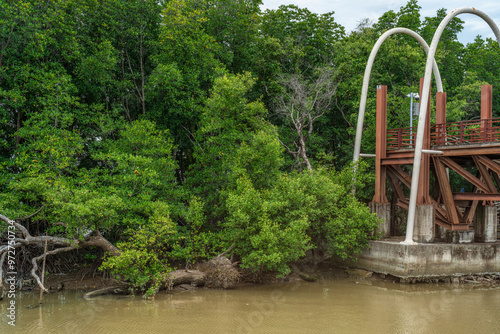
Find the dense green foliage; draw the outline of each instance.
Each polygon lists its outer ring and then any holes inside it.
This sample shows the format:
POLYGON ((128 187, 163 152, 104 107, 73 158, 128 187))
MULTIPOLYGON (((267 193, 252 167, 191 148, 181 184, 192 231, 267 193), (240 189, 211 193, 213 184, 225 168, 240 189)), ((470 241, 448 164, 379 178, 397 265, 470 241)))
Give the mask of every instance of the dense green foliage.
MULTIPOLYGON (((304 257, 308 250, 317 249, 345 258, 353 256, 368 244, 377 222, 363 202, 371 196, 370 184, 355 197, 351 194, 353 137, 365 64, 376 40, 386 30, 400 25, 418 31, 430 44, 433 32, 446 13, 443 8, 433 17, 422 18, 417 0, 411 0, 397 11, 388 11, 375 23, 363 21, 355 31, 348 32, 334 20, 334 12, 319 15, 293 5, 261 12, 259 0, 171 0, 167 1, 141 0, 48 0, 5 0, 0 5, 0 211, 9 217, 27 217, 42 206, 40 214, 27 220, 36 231, 79 239, 90 230, 99 230, 122 251, 119 256, 106 257, 103 267, 143 289, 151 285, 151 294, 170 269, 210 258, 234 244, 234 252, 243 267, 256 271, 274 271, 282 275, 290 272, 289 264, 304 257), (303 114, 283 112, 297 101, 305 108, 303 114), (309 161, 311 170, 303 171, 300 165, 305 159, 292 152, 301 152, 309 161), (300 114, 307 120, 296 126, 300 114), (324 100, 315 99, 321 92, 324 100)), ((448 96, 449 120, 469 119, 479 116, 480 84, 498 84, 500 51, 496 42, 478 37, 466 47, 456 39, 464 22, 455 18, 446 30, 436 57, 448 96)), ((408 125, 408 92, 417 92, 426 58, 420 45, 405 35, 391 37, 380 50, 372 73, 363 140, 363 152, 374 151, 375 85, 384 84, 389 86, 389 128, 408 125)), ((499 95, 494 89, 494 116, 498 116, 499 95)))
POLYGON ((241 258, 243 267, 257 268, 263 270, 275 270, 282 274, 288 274, 290 270, 287 264, 304 256, 308 249, 323 249, 344 259, 352 256, 367 247, 368 236, 377 228, 377 218, 369 213, 369 208, 355 199, 345 181, 352 182, 353 175, 347 168, 345 173, 338 174, 325 169, 280 175, 272 188, 256 189, 251 181, 244 176, 239 178, 236 189, 229 194, 227 202, 229 214, 225 224, 227 237, 239 245, 236 252, 241 258))

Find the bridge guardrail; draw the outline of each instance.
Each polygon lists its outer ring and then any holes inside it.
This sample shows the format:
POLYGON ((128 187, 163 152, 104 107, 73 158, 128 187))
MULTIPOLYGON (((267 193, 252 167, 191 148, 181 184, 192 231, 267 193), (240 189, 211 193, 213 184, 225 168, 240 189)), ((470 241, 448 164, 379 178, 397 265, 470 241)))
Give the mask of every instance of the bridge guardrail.
MULTIPOLYGON (((498 141, 500 141, 500 117, 497 118, 452 122, 441 124, 435 124, 431 125, 430 135, 431 139, 431 146, 459 145, 477 144, 498 141)), ((387 130, 387 150, 391 150, 412 149, 415 142, 417 127, 406 127, 408 128, 391 129, 387 130)))

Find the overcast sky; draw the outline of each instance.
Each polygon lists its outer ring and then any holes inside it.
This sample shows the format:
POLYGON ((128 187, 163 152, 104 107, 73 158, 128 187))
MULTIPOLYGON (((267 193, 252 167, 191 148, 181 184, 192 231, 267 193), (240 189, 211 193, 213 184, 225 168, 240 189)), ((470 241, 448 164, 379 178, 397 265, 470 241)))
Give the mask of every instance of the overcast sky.
MULTIPOLYGON (((401 6, 405 6, 408 0, 393 0, 381 1, 371 0, 372 1, 363 0, 263 0, 262 9, 276 9, 281 5, 294 4, 302 8, 306 7, 312 12, 318 13, 335 12, 334 17, 336 21, 345 27, 348 32, 355 29, 358 23, 364 18, 368 18, 376 22, 379 17, 387 11, 391 10, 398 12, 401 6)), ((421 0, 417 2, 422 7, 421 12, 422 19, 428 16, 435 16, 437 9, 444 8, 449 12, 454 9, 462 7, 474 7, 484 12, 492 18, 496 24, 500 26, 500 4, 498 0, 421 0)), ((487 37, 494 38, 494 35, 488 25, 480 18, 471 14, 460 14, 459 17, 465 22, 463 31, 459 36, 459 40, 465 44, 473 41, 476 36, 480 34, 483 38, 487 37)))

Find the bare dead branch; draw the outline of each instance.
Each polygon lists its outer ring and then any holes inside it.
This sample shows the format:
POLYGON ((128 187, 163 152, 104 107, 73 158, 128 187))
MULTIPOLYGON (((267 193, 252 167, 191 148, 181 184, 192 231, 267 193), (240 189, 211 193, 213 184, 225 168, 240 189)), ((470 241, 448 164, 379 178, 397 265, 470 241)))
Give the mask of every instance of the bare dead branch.
POLYGON ((292 152, 289 148, 284 145, 287 149, 289 153, 293 155, 299 167, 304 164, 308 169, 312 169, 307 154, 307 143, 314 130, 314 122, 324 115, 331 105, 333 96, 335 96, 340 79, 335 69, 330 67, 318 68, 315 72, 317 76, 313 79, 308 79, 299 74, 285 75, 280 77, 281 84, 284 92, 280 96, 276 97, 275 102, 276 113, 287 121, 290 127, 296 134, 296 138, 295 142, 298 149, 296 153, 292 152))
POLYGON ((352 127, 352 125, 347 119, 343 110, 344 109, 340 107, 338 103, 338 99, 336 98, 335 100, 335 104, 337 108, 337 110, 339 110, 341 114, 343 119, 345 120, 349 127, 352 127))
POLYGON ((38 266, 37 261, 42 259, 47 255, 53 255, 61 252, 65 252, 73 250, 78 248, 75 246, 70 246, 68 247, 58 248, 54 250, 44 253, 37 257, 32 258, 32 262, 31 260, 33 266, 31 272, 32 277, 35 279, 38 285, 42 291, 47 292, 49 292, 48 291, 42 283, 39 276, 36 273, 38 266))
POLYGON ((297 153, 298 155, 298 151, 293 151, 285 144, 280 140, 278 139, 281 145, 282 145, 286 148, 289 153, 295 156, 297 153))

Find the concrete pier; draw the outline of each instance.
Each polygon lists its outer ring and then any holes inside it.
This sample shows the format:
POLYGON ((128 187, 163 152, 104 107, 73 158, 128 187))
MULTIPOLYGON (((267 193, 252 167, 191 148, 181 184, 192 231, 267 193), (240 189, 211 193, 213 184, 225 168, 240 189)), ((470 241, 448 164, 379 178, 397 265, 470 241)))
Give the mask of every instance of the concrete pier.
POLYGON ((414 225, 413 241, 419 243, 430 243, 434 242, 435 236, 434 209, 434 205, 417 205, 416 210, 416 216, 415 221, 418 223, 414 225))
POLYGON ((379 273, 388 274, 402 278, 416 278, 473 275, 494 273, 500 275, 500 242, 490 243, 470 243, 466 244, 434 243, 422 243, 414 245, 401 244, 401 240, 382 240, 369 242, 370 248, 364 251, 352 265, 359 268, 379 273))
POLYGON ((382 222, 379 226, 379 232, 381 232, 383 238, 384 237, 388 237, 390 236, 390 232, 391 210, 391 205, 390 203, 386 203, 370 202, 369 205, 372 213, 376 213, 378 218, 382 220, 382 222))
POLYGON ((484 242, 489 243, 497 241, 497 210, 496 206, 479 206, 476 212, 474 223, 475 237, 475 242, 484 242))

